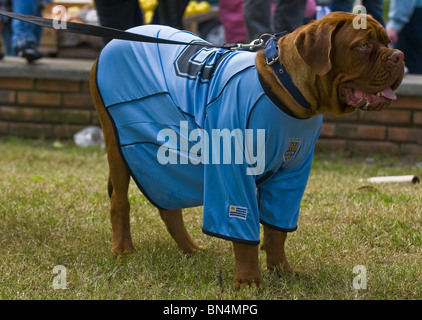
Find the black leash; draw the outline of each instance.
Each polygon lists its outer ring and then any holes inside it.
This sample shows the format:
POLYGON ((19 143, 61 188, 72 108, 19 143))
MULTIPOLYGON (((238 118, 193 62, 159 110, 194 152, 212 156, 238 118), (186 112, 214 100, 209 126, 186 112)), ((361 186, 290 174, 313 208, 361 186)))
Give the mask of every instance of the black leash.
POLYGON ((67 32, 87 35, 92 36, 110 38, 124 40, 143 42, 179 45, 192 45, 197 46, 230 49, 242 48, 242 44, 224 44, 220 46, 205 42, 201 42, 189 43, 147 36, 133 33, 112 28, 81 23, 69 22, 66 21, 66 27, 61 29, 54 26, 59 20, 46 18, 35 16, 4 11, 0 11, 0 15, 6 16, 10 18, 16 19, 43 27, 57 30, 67 32))
POLYGON ((264 52, 267 60, 267 65, 272 67, 276 75, 285 87, 301 105, 308 109, 312 108, 294 84, 290 76, 284 66, 280 64, 278 53, 277 39, 285 34, 283 33, 274 35, 268 34, 264 34, 258 39, 254 40, 249 44, 225 44, 218 46, 205 41, 188 43, 138 34, 107 27, 66 21, 66 27, 62 28, 54 27, 59 20, 4 11, 0 11, 0 15, 4 15, 10 18, 16 19, 43 27, 67 32, 99 37, 142 42, 178 45, 185 45, 218 48, 233 50, 249 50, 253 51, 260 48, 265 48, 264 52), (270 37, 267 41, 263 41, 266 37, 270 37))

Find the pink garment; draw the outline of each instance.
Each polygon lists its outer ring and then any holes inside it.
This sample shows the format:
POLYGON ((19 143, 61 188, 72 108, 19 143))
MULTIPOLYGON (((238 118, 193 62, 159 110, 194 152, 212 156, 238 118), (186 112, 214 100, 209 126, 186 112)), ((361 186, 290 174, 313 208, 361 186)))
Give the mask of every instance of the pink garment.
POLYGON ((245 43, 247 36, 247 30, 244 22, 243 7, 243 0, 220 0, 219 3, 220 16, 220 20, 224 28, 225 35, 225 39, 226 43, 245 43))
POLYGON ((316 12, 316 0, 307 0, 304 16, 307 18, 311 18, 315 16, 316 12))

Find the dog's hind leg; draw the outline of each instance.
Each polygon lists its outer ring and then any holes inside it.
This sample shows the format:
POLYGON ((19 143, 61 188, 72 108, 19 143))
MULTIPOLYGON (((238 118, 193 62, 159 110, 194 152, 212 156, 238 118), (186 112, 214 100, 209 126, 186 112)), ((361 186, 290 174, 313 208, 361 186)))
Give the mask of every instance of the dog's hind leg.
POLYGON ((113 238, 112 239, 112 252, 118 254, 131 253, 135 251, 130 232, 130 222, 129 215, 130 207, 127 194, 130 180, 130 174, 123 161, 119 152, 113 127, 99 93, 96 81, 96 63, 94 63, 90 77, 90 86, 93 102, 100 120, 104 135, 106 145, 109 168, 108 190, 111 204, 110 208, 113 238))
POLYGON ((182 210, 178 210, 159 210, 160 216, 164 222, 168 231, 179 247, 183 252, 188 254, 192 254, 205 248, 195 243, 186 229, 183 219, 182 210))
POLYGON ((111 199, 113 191, 113 187, 111 179, 111 174, 109 174, 108 183, 108 194, 110 199, 111 199))
POLYGON ((113 236, 112 241, 112 252, 118 254, 133 253, 135 250, 132 240, 130 230, 130 219, 129 215, 130 209, 130 205, 128 199, 128 191, 130 179, 130 175, 118 152, 117 147, 113 148, 111 143, 111 146, 107 148, 110 155, 108 158, 109 159, 110 173, 109 181, 112 186, 110 201, 111 203, 110 210, 113 236), (117 159, 117 154, 119 155, 119 159, 117 159))

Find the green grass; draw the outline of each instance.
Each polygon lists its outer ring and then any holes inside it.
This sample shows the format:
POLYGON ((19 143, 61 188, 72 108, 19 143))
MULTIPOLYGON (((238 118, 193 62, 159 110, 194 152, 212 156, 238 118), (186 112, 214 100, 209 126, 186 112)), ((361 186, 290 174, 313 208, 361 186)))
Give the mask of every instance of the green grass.
POLYGON ((374 164, 366 164, 363 159, 319 157, 315 161, 303 200, 298 230, 287 238, 287 254, 292 266, 302 269, 305 275, 299 279, 265 270, 265 254, 259 252, 264 285, 264 290, 233 290, 234 258, 230 242, 204 235, 201 231, 202 208, 185 210, 185 218, 188 229, 196 240, 208 248, 205 252, 189 257, 182 254, 166 231, 157 211, 145 198, 132 182, 130 192, 132 233, 137 252, 133 255, 118 259, 110 253, 111 237, 106 186, 108 168, 104 151, 96 148, 77 148, 68 144, 61 146, 46 142, 32 142, 17 140, 0 141, 0 299, 422 299, 422 211, 421 206, 422 194, 420 185, 402 184, 383 184, 370 186, 358 179, 379 175, 422 174, 422 167, 410 165, 422 159, 417 159, 407 165, 394 158, 377 158, 374 164), (365 266, 367 273, 367 289, 354 290, 352 281, 358 274, 352 272, 357 265, 365 266), (57 265, 66 266, 66 289, 53 289, 53 268, 57 265))

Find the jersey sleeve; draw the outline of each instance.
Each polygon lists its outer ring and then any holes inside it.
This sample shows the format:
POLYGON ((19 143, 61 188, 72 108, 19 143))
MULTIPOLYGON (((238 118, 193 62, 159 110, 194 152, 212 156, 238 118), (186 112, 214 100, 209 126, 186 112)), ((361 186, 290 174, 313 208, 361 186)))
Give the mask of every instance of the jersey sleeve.
POLYGON ((205 166, 205 181, 202 231, 206 234, 232 241, 250 244, 259 244, 260 227, 259 220, 259 214, 256 193, 256 185, 254 176, 246 174, 247 166, 242 164, 232 165, 220 165, 210 164, 205 166))
POLYGON ((301 200, 305 190, 312 164, 313 154, 313 149, 305 160, 300 166, 285 170, 280 169, 270 178, 262 183, 258 188, 258 198, 260 214, 260 222, 264 225, 270 228, 286 232, 291 232, 297 230, 297 223, 299 215, 301 200))

